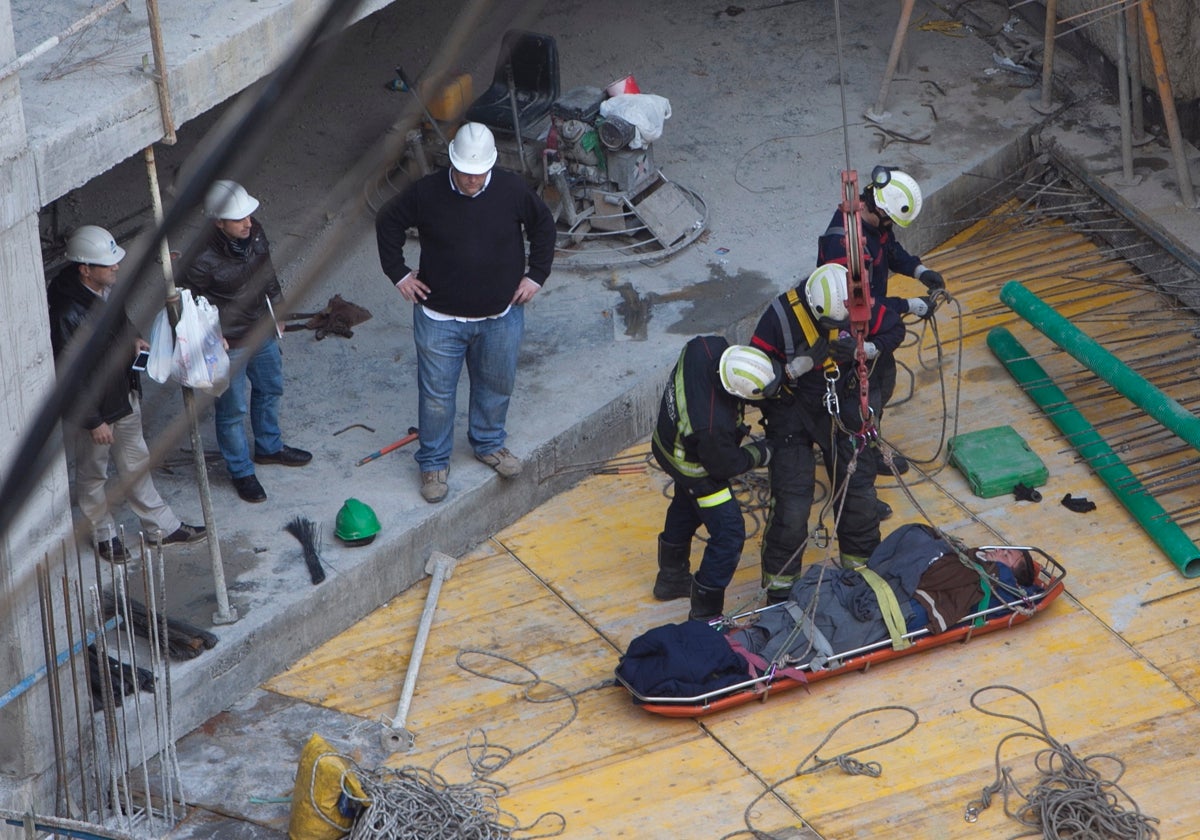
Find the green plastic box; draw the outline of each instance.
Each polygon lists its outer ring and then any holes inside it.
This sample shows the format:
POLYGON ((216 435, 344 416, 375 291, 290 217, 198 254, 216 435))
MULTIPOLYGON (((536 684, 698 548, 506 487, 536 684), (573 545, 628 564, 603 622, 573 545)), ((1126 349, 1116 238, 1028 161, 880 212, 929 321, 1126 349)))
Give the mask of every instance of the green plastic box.
POLYGON ((990 498, 1010 493, 1019 482, 1031 488, 1044 485, 1048 479, 1048 469, 1022 437, 1011 426, 999 426, 958 435, 948 440, 949 459, 965 476, 973 492, 979 497, 990 498))

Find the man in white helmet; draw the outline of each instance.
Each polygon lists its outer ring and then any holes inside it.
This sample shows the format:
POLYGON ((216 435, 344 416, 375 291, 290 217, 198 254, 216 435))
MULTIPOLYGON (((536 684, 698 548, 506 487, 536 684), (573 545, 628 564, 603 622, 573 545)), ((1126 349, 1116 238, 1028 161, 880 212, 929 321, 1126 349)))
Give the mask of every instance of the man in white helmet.
POLYGON ((179 284, 206 298, 218 309, 223 337, 229 344, 230 380, 228 388, 214 401, 216 440, 239 498, 250 503, 265 502, 267 495, 256 475, 255 464, 302 466, 311 461, 312 453, 284 444, 280 427, 280 403, 284 386, 281 349, 273 324, 262 344, 254 345, 251 332, 258 323, 273 320, 271 308, 281 306, 282 295, 262 225, 253 215, 260 203, 235 181, 216 180, 207 193, 203 212, 214 224, 205 248, 187 269, 179 284), (253 438, 253 451, 247 437, 245 421, 249 413, 253 438))
POLYGON ((747 432, 742 416, 746 401, 771 403, 783 378, 782 367, 757 348, 730 344, 722 336, 699 336, 687 342, 667 380, 652 440, 652 454, 676 485, 658 541, 658 573, 652 593, 658 601, 690 597, 689 619, 711 620, 723 612, 725 591, 739 563, 745 539, 744 516, 729 482, 734 477, 771 461, 771 445, 763 440, 742 441, 747 432), (694 576, 690 572, 691 541, 702 524, 709 535, 702 559, 694 576))
MULTIPOLYGON (((761 547, 763 586, 771 603, 787 600, 792 584, 799 579, 816 483, 816 449, 820 450, 833 495, 838 544, 845 563, 868 557, 880 541, 880 517, 891 512, 876 498, 874 457, 855 434, 864 428, 857 378, 856 342, 849 334, 847 271, 841 265, 831 264, 816 268, 801 285, 776 298, 760 318, 750 343, 784 366, 788 378, 778 398, 762 405, 763 421, 774 452, 769 468, 771 505, 761 547), (839 412, 838 419, 831 416, 826 400, 828 380, 834 380, 839 412), (859 457, 853 474, 847 471, 857 447, 859 457)), ((864 347, 868 366, 900 345, 906 332, 898 314, 875 301, 864 347)), ((880 395, 872 388, 871 408, 878 413, 880 395)))
MULTIPOLYGON (((125 316, 104 336, 104 351, 94 362, 91 374, 104 380, 92 404, 76 408, 80 426, 75 445, 75 483, 79 506, 90 526, 99 555, 110 562, 125 562, 129 555, 117 533, 108 498, 108 469, 111 460, 125 485, 125 497, 151 541, 160 538, 164 544, 191 543, 206 537, 205 527, 182 523, 156 489, 150 474, 150 456, 142 428, 140 403, 141 386, 139 373, 131 367, 138 354, 149 347, 125 316)), ((56 357, 61 357, 80 328, 98 321, 111 288, 116 284, 120 263, 125 253, 106 229, 87 224, 77 229, 68 241, 65 255, 69 263, 51 282, 48 289, 52 345, 56 357)))
POLYGON ((417 355, 419 447, 415 455, 421 474, 420 493, 431 504, 446 498, 454 431, 457 386, 464 362, 470 379, 468 439, 476 457, 506 479, 518 476, 523 465, 507 447, 506 418, 515 383, 517 361, 524 328, 524 307, 541 289, 551 271, 556 235, 554 219, 546 205, 519 175, 495 168, 497 152, 492 131, 478 123, 465 123, 448 147, 451 169, 423 177, 381 208, 375 221, 381 267, 403 299, 413 304, 413 329, 417 355), (413 269, 405 259, 406 230, 416 228, 420 242, 420 265, 413 269))
MULTIPOLYGON (((864 257, 872 298, 895 312, 925 318, 932 314, 935 302, 928 296, 906 298, 889 296, 889 278, 893 272, 915 278, 931 292, 943 291, 947 285, 941 274, 925 266, 920 257, 908 253, 897 239, 895 226, 906 228, 918 217, 923 205, 923 197, 918 182, 908 174, 895 168, 875 166, 870 181, 861 192, 861 230, 864 240, 864 257)), ((818 240, 818 265, 832 263, 847 265, 845 214, 838 208, 828 227, 818 240)), ((877 383, 883 394, 883 405, 890 401, 896 382, 895 359, 887 352, 877 365, 877 383)), ((907 461, 898 455, 893 459, 897 471, 902 474, 908 470, 907 461)), ((882 458, 876 458, 876 468, 879 475, 892 475, 882 458)))

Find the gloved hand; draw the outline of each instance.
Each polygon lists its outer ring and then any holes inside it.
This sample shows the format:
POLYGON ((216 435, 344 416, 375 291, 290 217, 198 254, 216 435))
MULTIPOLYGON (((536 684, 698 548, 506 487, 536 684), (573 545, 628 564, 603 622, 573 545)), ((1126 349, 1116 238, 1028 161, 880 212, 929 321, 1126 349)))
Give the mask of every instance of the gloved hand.
POLYGON ((873 342, 865 341, 864 344, 864 350, 867 360, 873 360, 879 355, 879 351, 877 347, 873 342))
POLYGON ((922 271, 917 279, 931 291, 943 290, 947 287, 945 281, 940 273, 930 269, 926 269, 922 271))
POLYGON ((785 366, 785 371, 789 379, 794 381, 810 371, 815 367, 815 361, 811 355, 798 355, 785 366))
POLYGON ((766 439, 754 440, 741 447, 750 454, 754 462, 755 467, 765 466, 769 463, 772 453, 772 446, 766 439))
POLYGON ((932 304, 931 299, 927 297, 919 297, 907 299, 908 313, 923 319, 928 318, 933 312, 935 308, 932 304))
POLYGON ((843 336, 830 344, 830 355, 836 363, 841 364, 849 363, 856 358, 857 344, 854 338, 849 336, 843 336))

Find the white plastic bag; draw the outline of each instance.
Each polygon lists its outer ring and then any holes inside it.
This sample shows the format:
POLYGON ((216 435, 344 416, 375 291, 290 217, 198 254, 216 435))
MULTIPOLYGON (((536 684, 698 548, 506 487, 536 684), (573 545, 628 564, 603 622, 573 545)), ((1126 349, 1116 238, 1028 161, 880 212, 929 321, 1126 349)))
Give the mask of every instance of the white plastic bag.
POLYGON ((169 323, 168 313, 165 307, 160 312, 153 323, 150 335, 150 348, 146 371, 153 380, 160 383, 166 383, 172 374, 174 347, 174 336, 169 323))
POLYGON ((229 360, 223 344, 217 310, 204 298, 193 299, 191 292, 182 288, 180 318, 176 327, 173 374, 175 379, 186 386, 219 395, 228 386, 229 360))
POLYGON ((621 94, 602 101, 600 107, 601 116, 617 116, 635 127, 635 138, 628 144, 631 149, 643 148, 662 136, 664 121, 671 116, 671 106, 667 98, 654 94, 621 94))

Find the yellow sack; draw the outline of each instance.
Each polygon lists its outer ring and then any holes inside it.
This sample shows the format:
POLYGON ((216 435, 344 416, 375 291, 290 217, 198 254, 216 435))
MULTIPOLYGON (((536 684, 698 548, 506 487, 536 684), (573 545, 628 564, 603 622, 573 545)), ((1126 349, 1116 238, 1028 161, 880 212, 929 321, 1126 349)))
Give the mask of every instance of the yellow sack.
POLYGON ((289 840, 336 840, 346 835, 353 826, 354 817, 345 815, 338 807, 343 795, 343 786, 357 801, 344 804, 361 807, 365 794, 357 778, 350 770, 352 763, 348 758, 335 752, 321 736, 314 733, 303 749, 300 757, 295 786, 292 795, 292 809, 288 834, 289 840))

